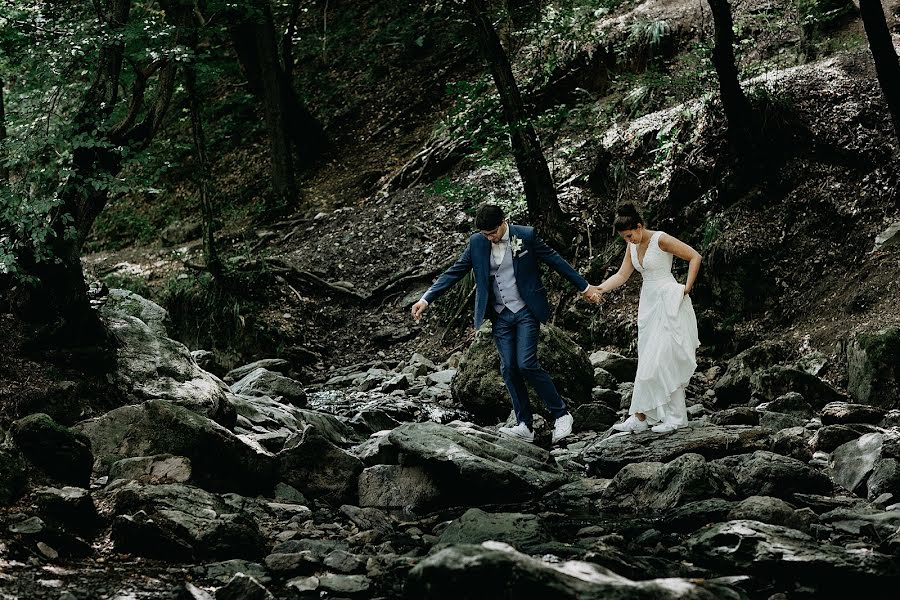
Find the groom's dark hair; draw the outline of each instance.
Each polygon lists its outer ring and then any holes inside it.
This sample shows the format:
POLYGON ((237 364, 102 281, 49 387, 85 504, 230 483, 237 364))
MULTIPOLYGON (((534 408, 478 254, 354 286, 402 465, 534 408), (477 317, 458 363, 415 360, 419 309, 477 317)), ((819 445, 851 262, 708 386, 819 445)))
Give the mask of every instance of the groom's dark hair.
POLYGON ((483 204, 476 210, 475 221, 475 227, 481 231, 490 231, 496 229, 503 221, 505 216, 503 210, 499 206, 491 204, 483 204))

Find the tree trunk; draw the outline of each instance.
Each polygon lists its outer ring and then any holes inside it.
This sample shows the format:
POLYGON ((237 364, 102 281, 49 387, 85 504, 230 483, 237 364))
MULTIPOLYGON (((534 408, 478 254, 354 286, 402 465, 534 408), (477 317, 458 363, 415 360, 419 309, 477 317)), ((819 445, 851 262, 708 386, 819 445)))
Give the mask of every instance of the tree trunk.
POLYGON ((466 4, 472 21, 476 28, 478 43, 484 59, 488 64, 500 96, 505 120, 508 126, 512 150, 523 184, 529 214, 533 224, 540 228, 544 237, 565 249, 570 245, 571 229, 567 219, 560 207, 554 183, 535 131, 524 105, 507 56, 488 14, 484 0, 467 0, 466 4))
POLYGON ((896 136, 900 139, 900 65, 880 0, 860 0, 859 4, 861 15, 880 86, 888 107, 896 136))
POLYGON ((5 162, 6 158, 6 154, 3 148, 7 135, 5 120, 4 81, 0 76, 0 186, 9 182, 9 172, 5 162))
POLYGON ((751 118, 750 106, 740 84, 734 53, 733 17, 728 0, 707 0, 711 10, 714 23, 715 46, 712 51, 712 60, 718 77, 721 101, 728 124, 729 139, 739 156, 746 151, 749 139, 748 125, 751 118))

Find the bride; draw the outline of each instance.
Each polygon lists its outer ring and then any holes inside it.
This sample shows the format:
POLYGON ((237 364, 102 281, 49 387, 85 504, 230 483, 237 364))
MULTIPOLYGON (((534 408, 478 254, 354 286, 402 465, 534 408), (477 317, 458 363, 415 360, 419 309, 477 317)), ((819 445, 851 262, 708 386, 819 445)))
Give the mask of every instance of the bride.
POLYGON ((619 271, 599 286, 601 293, 606 293, 624 284, 636 269, 643 277, 638 310, 638 364, 629 415, 626 420, 613 426, 617 431, 640 432, 652 427, 652 431, 659 433, 669 432, 686 425, 688 420, 685 403, 685 388, 696 368, 696 349, 699 345, 696 318, 689 294, 696 280, 701 262, 701 255, 690 246, 663 232, 647 229, 640 214, 634 204, 627 203, 618 209, 614 227, 628 245, 619 271), (671 273, 673 255, 690 262, 686 284, 680 285, 671 273))

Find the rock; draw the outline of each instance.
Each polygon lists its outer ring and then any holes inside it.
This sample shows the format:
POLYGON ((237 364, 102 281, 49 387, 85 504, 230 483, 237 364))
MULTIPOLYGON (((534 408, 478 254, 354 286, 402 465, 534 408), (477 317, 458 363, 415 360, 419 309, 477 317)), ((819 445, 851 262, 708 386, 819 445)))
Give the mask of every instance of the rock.
POLYGON ((876 463, 882 456, 883 435, 879 433, 870 433, 862 436, 855 440, 843 444, 835 449, 832 454, 830 466, 831 475, 835 482, 848 491, 855 492, 874 468, 876 463))
POLYGON ((823 425, 842 424, 855 424, 862 423, 876 425, 880 423, 885 416, 886 411, 882 408, 860 404, 855 404, 844 402, 834 402, 826 405, 821 412, 821 418, 823 425))
POLYGON ((791 414, 767 411, 760 411, 759 426, 763 429, 772 432, 777 432, 784 429, 802 426, 806 423, 807 419, 791 414))
POLYGON ((337 504, 356 501, 359 476, 365 466, 358 458, 336 446, 312 426, 306 426, 295 441, 289 440, 284 449, 278 453, 278 470, 281 480, 295 487, 308 496, 320 497, 337 504))
POLYGON ((13 423, 11 429, 13 439, 27 460, 55 480, 80 487, 87 487, 90 483, 93 461, 90 440, 82 434, 60 425, 47 415, 38 413, 30 415, 13 423))
MULTIPOLYGON (((451 385, 453 399, 473 414, 478 423, 491 424, 504 420, 509 413, 511 406, 508 394, 500 372, 500 360, 491 334, 480 333, 469 348, 451 385)), ((578 405, 590 401, 591 390, 594 386, 593 369, 586 354, 560 329, 552 325, 542 325, 540 331, 538 354, 541 366, 550 374, 560 394, 567 399, 570 410, 576 409, 578 405)), ((535 393, 530 391, 532 409, 538 414, 547 417, 546 409, 535 393)))
POLYGON ((313 573, 321 569, 322 565, 321 561, 312 551, 304 550, 306 551, 284 553, 280 552, 273 553, 267 556, 265 560, 266 567, 275 574, 282 575, 288 575, 302 573, 313 573))
POLYGON ((495 502, 508 502, 511 497, 520 501, 540 495, 565 483, 566 477, 551 460, 548 452, 529 443, 503 437, 492 431, 461 422, 454 422, 447 426, 428 422, 403 424, 389 434, 390 443, 401 452, 401 463, 405 465, 421 465, 440 487, 443 505, 471 506, 495 502))
POLYGON ((315 576, 309 576, 307 577, 300 577, 289 580, 286 584, 286 587, 293 590, 298 593, 302 594, 308 592, 313 592, 319 588, 319 578, 315 576))
POLYGON ((634 382, 637 370, 637 359, 615 355, 611 355, 595 364, 594 366, 604 370, 611 374, 618 382, 634 382))
POLYGON ((827 476, 798 460, 765 451, 757 451, 749 454, 724 457, 713 462, 724 467, 734 478, 737 492, 740 497, 747 497, 755 495, 784 498, 796 493, 815 493, 826 494, 832 491, 831 482, 827 476))
POLYGON ((23 459, 17 450, 6 448, 0 448, 0 505, 10 504, 20 497, 24 490, 27 484, 26 467, 23 459))
POLYGON ((288 404, 303 408, 308 402, 307 396, 302 383, 261 367, 252 371, 236 382, 231 385, 231 391, 236 394, 247 396, 263 396, 276 399, 280 397, 288 404))
POLYGON ((779 397, 795 391, 814 407, 821 407, 830 402, 841 401, 843 398, 839 392, 831 386, 817 377, 793 368, 776 366, 760 371, 755 372, 750 379, 752 393, 766 401, 772 401, 779 397))
POLYGON ((353 596, 360 595, 368 592, 371 587, 371 581, 366 575, 344 575, 329 573, 319 576, 319 584, 318 588, 328 593, 335 594, 347 594, 353 596))
POLYGON ((372 435, 368 440, 357 446, 352 449, 352 453, 362 460, 365 466, 373 466, 379 464, 399 464, 399 453, 395 447, 390 443, 388 436, 391 431, 382 431, 372 435))
POLYGON ((573 415, 574 419, 574 431, 578 432, 589 431, 604 431, 619 420, 617 412, 605 404, 593 403, 580 405, 575 411, 573 415))
POLYGON ((812 459, 813 451, 810 446, 810 441, 813 435, 809 430, 800 426, 783 429, 778 431, 772 435, 771 442, 769 450, 777 454, 797 459, 806 462, 812 459))
POLYGON ((326 555, 323 561, 324 566, 332 570, 342 573, 352 573, 360 571, 365 567, 365 562, 355 555, 341 549, 337 549, 326 555))
POLYGON ((426 378, 429 384, 433 385, 438 384, 451 384, 453 379, 457 372, 457 369, 448 369, 429 374, 426 378))
POLYGON ((274 596, 259 582, 252 576, 241 573, 235 575, 226 585, 216 591, 215 600, 274 600, 274 596))
POLYGON ((890 225, 876 236, 875 243, 872 252, 877 252, 888 248, 900 241, 900 222, 896 222, 890 225))
POLYGON ((3 535, 4 547, 8 547, 14 544, 36 549, 47 558, 54 561, 58 556, 66 559, 90 557, 92 551, 91 546, 82 539, 64 529, 53 524, 44 522, 41 518, 33 516, 23 518, 25 515, 12 515, 12 523, 5 528, 9 535, 3 535))
POLYGON ((227 503, 221 496, 179 484, 145 485, 134 482, 128 482, 109 493, 113 516, 112 539, 115 550, 150 557, 189 561, 210 558, 259 558, 265 553, 266 542, 259 529, 259 525, 250 513, 227 503))
POLYGON ((226 373, 226 369, 220 364, 214 352, 206 350, 195 350, 190 352, 191 356, 201 369, 212 373, 218 377, 222 377, 226 373))
POLYGON ((352 428, 337 418, 331 415, 278 402, 268 397, 262 396, 256 397, 232 394, 228 397, 240 417, 235 431, 254 439, 271 451, 276 452, 282 449, 287 439, 297 431, 301 431, 308 425, 312 425, 333 444, 346 444, 357 437, 352 428), (273 436, 266 441, 266 433, 273 436))
POLYGON ((97 510, 92 498, 86 489, 68 486, 61 488, 45 487, 36 489, 32 494, 32 498, 42 519, 46 522, 56 524, 63 528, 71 529, 78 532, 90 532, 99 522, 97 510))
POLYGON ((750 496, 736 504, 728 513, 723 520, 733 521, 738 520, 750 520, 775 525, 787 527, 810 533, 811 525, 819 519, 810 509, 797 510, 794 506, 779 498, 767 496, 750 496))
POLYGON ((710 418, 710 422, 716 425, 741 425, 754 426, 759 424, 760 412, 749 407, 744 406, 726 409, 715 412, 710 418))
POLYGON ((787 414, 805 419, 811 418, 814 413, 812 406, 806 401, 802 395, 796 392, 790 392, 778 397, 764 405, 756 408, 768 411, 787 414))
POLYGON ((885 493, 891 494, 894 501, 900 501, 900 461, 894 458, 884 458, 876 461, 872 472, 867 481, 868 497, 870 501, 885 493))
POLYGON ((308 505, 309 503, 305 496, 298 490, 292 486, 280 481, 275 487, 274 492, 274 498, 278 501, 302 505, 308 505))
POLYGON ((893 327, 874 332, 857 335, 850 343, 847 350, 848 370, 848 393, 856 402, 888 409, 900 408, 900 328, 893 327))
POLYGON ((358 427, 370 433, 386 430, 390 430, 400 425, 400 423, 388 415, 385 411, 378 409, 369 409, 358 412, 350 421, 350 424, 358 427))
POLYGON ((735 497, 734 485, 729 479, 728 473, 698 454, 684 454, 665 464, 658 462, 645 462, 628 464, 618 472, 604 492, 602 502, 603 507, 638 512, 642 510, 664 510, 692 502, 716 497, 725 499, 735 497))
POLYGON ((695 531, 701 527, 713 522, 723 521, 737 502, 720 498, 710 498, 686 503, 669 510, 665 514, 663 520, 666 528, 673 531, 686 533, 695 531))
POLYGON ((113 463, 124 458, 142 457, 163 454, 187 457, 191 463, 193 477, 198 485, 210 491, 233 491, 250 494, 265 493, 271 490, 275 480, 275 462, 272 456, 255 449, 212 420, 176 404, 160 400, 152 400, 139 405, 123 406, 96 418, 79 423, 74 428, 88 437, 97 460, 100 473, 105 474, 113 463))
POLYGON ((193 572, 200 578, 214 580, 222 584, 224 584, 231 580, 236 574, 241 573, 251 576, 264 585, 270 584, 271 580, 263 564, 239 559, 232 559, 224 561, 211 563, 194 568, 193 572))
POLYGON ((787 356, 787 350, 783 345, 775 343, 765 343, 746 350, 737 355, 728 362, 726 372, 716 383, 713 388, 719 402, 726 405, 741 404, 747 404, 751 394, 751 377, 756 371, 780 362, 787 356))
POLYGON ((380 388, 382 393, 387 394, 400 390, 407 390, 413 385, 414 381, 410 375, 400 373, 384 381, 380 388))
POLYGON ((118 341, 117 362, 112 383, 132 404, 151 399, 167 400, 209 417, 227 427, 233 426, 235 414, 226 398, 227 386, 220 380, 197 365, 186 346, 168 337, 162 324, 168 318, 163 308, 130 292, 124 292, 121 296, 110 291, 110 300, 99 310, 108 328, 118 341))
POLYGON ((477 544, 491 540, 502 541, 525 553, 550 540, 550 535, 538 516, 519 513, 488 513, 476 508, 471 508, 460 517, 454 520, 444 529, 439 538, 439 543, 444 545, 463 544, 477 544))
POLYGON ((590 443, 575 456, 578 462, 587 465, 589 474, 612 478, 625 464, 639 462, 668 462, 683 454, 694 453, 712 459, 727 455, 763 449, 768 447, 769 434, 761 428, 741 426, 696 425, 680 429, 668 434, 645 433, 638 435, 616 435, 590 443))
POLYGON ((373 507, 389 509, 403 509, 414 513, 422 511, 436 504, 441 497, 441 493, 437 483, 422 466, 406 466, 384 464, 365 468, 359 478, 359 504, 363 507, 373 507))
POLYGON ((865 434, 878 432, 876 427, 868 425, 853 424, 855 425, 827 425, 820 428, 815 432, 809 442, 810 448, 814 451, 831 452, 838 447, 843 444, 856 439, 865 434))
POLYGON ((695 533, 687 542, 691 553, 704 562, 733 572, 737 569, 748 571, 752 574, 793 584, 798 581, 838 593, 841 597, 849 585, 858 585, 861 578, 897 577, 897 565, 893 558, 882 554, 824 543, 794 529, 750 520, 737 520, 713 524, 695 533))
POLYGON ((224 381, 230 384, 238 381, 257 369, 262 368, 280 374, 284 375, 291 366, 288 360, 276 358, 262 359, 234 369, 228 372, 223 378, 224 381))
POLYGON ((423 560, 409 572, 406 588, 409 597, 433 600, 482 600, 486 598, 534 600, 547 597, 556 600, 582 600, 590 598, 627 599, 651 598, 659 600, 739 599, 740 595, 724 587, 698 580, 671 579, 631 581, 595 564, 576 561, 548 562, 517 552, 507 544, 491 541, 476 545, 459 545, 445 548, 423 560))
POLYGON ((191 462, 188 458, 168 454, 154 455, 156 456, 128 458, 113 463, 109 471, 109 481, 114 481, 118 479, 133 480, 143 483, 186 483, 191 480, 192 474, 191 462))
POLYGON ((184 243, 198 238, 202 235, 203 227, 201 220, 192 219, 184 220, 178 219, 164 228, 160 234, 160 238, 165 244, 170 246, 184 243))
POLYGON ((594 367, 594 382, 595 386, 604 389, 614 389, 619 383, 611 373, 600 367, 594 367))
POLYGON ((611 408, 615 412, 620 408, 622 401, 622 395, 618 390, 598 388, 596 387, 592 389, 591 398, 593 403, 599 403, 611 408))

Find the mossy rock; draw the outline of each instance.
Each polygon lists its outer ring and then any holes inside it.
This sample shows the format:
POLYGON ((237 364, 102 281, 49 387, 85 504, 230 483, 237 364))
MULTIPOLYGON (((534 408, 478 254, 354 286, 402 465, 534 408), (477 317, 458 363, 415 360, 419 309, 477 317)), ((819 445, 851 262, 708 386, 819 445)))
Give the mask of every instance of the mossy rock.
MULTIPOLYGON (((500 372, 500 359, 488 324, 482 329, 468 350, 451 385, 452 397, 474 415, 475 421, 484 424, 492 424, 506 419, 512 409, 512 403, 500 372)), ((591 391, 594 384, 593 369, 587 354, 561 329, 552 325, 541 325, 538 347, 538 355, 541 366, 549 373, 559 392, 566 400, 570 411, 574 411, 577 406, 591 401, 591 391)), ((533 413, 549 417, 545 407, 533 389, 529 385, 529 396, 533 413)))
POLYGON ((10 504, 19 498, 25 489, 27 482, 27 478, 25 468, 25 464, 19 453, 12 449, 6 448, 0 448, 0 505, 10 504))
POLYGON ((41 413, 36 413, 14 422, 11 429, 14 441, 28 461, 53 479, 66 484, 87 488, 90 482, 93 462, 90 440, 85 436, 59 424, 48 415, 41 413))
POLYGON ((848 346, 847 354, 848 362, 848 392, 855 401, 888 409, 900 408, 900 329, 893 327, 876 332, 857 335, 848 346))

